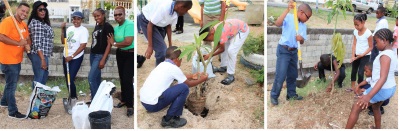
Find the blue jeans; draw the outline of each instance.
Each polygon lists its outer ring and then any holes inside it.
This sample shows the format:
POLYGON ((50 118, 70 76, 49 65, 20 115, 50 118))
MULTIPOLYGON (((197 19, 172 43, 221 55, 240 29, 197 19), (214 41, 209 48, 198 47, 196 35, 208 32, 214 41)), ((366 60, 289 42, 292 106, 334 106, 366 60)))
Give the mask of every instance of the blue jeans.
POLYGON ((283 85, 283 83, 286 78, 287 88, 287 97, 293 97, 297 96, 296 91, 296 79, 298 74, 297 67, 298 60, 297 49, 296 50, 288 51, 290 50, 284 48, 280 45, 278 45, 277 50, 276 57, 277 55, 276 67, 275 78, 272 89, 270 95, 272 98, 277 99, 280 95, 281 90, 283 85))
POLYGON ((159 27, 154 25, 153 28, 153 36, 149 36, 152 38, 150 38, 147 35, 148 29, 147 31, 147 26, 149 22, 142 13, 141 15, 138 16, 138 23, 139 23, 144 34, 147 39, 151 39, 153 40, 152 47, 153 45, 153 50, 155 51, 156 65, 156 66, 165 60, 166 51, 167 47, 165 42, 164 39, 166 35, 166 27, 159 27))
POLYGON ((9 115, 13 115, 14 113, 18 112, 18 109, 16 104, 15 93, 17 87, 17 83, 19 79, 19 76, 21 68, 21 64, 2 64, 0 67, 5 76, 6 85, 5 86, 3 95, 1 99, 1 105, 7 105, 8 107, 9 115))
MULTIPOLYGON (((46 64, 48 68, 45 70, 41 68, 41 60, 38 54, 29 53, 28 56, 32 63, 32 67, 34 74, 34 81, 38 82, 44 85, 45 85, 48 79, 48 75, 49 73, 47 69, 49 68, 48 65, 49 67, 48 61, 48 57, 44 56, 45 58, 46 64)), ((34 84, 32 81, 32 91, 34 88, 34 84)))
POLYGON ((183 111, 184 105, 187 97, 189 93, 189 87, 185 83, 181 83, 174 86, 170 87, 162 93, 163 94, 159 97, 158 102, 157 104, 153 105, 146 104, 142 102, 142 104, 148 112, 157 112, 163 109, 169 105, 171 105, 170 106, 167 112, 167 116, 181 116, 183 111))
MULTIPOLYGON (((77 98, 76 90, 76 86, 74 82, 77 74, 81 66, 81 64, 83 60, 84 55, 83 54, 80 58, 74 59, 68 62, 69 67, 70 81, 69 94, 70 92, 70 98, 77 98)), ((67 86, 68 86, 67 69, 65 59, 65 57, 63 57, 63 64, 64 74, 67 86)))
MULTIPOLYGON (((101 69, 98 67, 101 60, 103 56, 103 54, 97 54, 91 53, 90 56, 90 65, 91 67, 88 75, 88 79, 91 92, 91 99, 93 99, 98 89, 101 82, 101 69)), ((109 59, 106 59, 106 63, 107 61, 109 59)))

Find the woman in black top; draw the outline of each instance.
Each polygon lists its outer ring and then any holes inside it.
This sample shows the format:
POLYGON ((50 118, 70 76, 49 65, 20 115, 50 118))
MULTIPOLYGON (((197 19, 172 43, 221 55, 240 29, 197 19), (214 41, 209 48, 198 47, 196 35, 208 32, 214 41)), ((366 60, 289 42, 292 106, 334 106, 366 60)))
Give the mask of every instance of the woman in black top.
POLYGON ((111 44, 110 46, 107 42, 107 34, 111 33, 115 33, 114 32, 113 26, 106 22, 105 14, 105 10, 98 8, 93 12, 93 16, 96 22, 96 25, 94 30, 92 34, 92 41, 90 57, 90 62, 91 68, 88 77, 91 93, 91 99, 93 99, 98 89, 101 82, 101 69, 103 69, 104 68, 108 58, 109 53, 111 49, 111 44))

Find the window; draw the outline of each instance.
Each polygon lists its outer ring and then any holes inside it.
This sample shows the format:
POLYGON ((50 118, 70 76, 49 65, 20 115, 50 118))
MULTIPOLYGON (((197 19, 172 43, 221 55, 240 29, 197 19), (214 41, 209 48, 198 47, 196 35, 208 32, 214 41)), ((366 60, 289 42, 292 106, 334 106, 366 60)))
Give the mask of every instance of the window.
POLYGON ((68 2, 68 0, 48 0, 48 2, 68 2))

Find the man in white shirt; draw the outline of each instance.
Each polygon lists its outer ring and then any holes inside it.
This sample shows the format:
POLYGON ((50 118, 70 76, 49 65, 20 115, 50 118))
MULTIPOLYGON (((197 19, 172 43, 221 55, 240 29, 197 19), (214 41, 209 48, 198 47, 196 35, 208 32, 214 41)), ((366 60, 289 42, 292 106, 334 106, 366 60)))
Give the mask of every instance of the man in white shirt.
POLYGON ((157 112, 169 106, 167 113, 162 119, 161 125, 164 127, 171 127, 176 128, 184 126, 187 122, 187 120, 183 118, 179 118, 182 114, 185 102, 187 97, 189 93, 189 88, 197 85, 207 80, 208 76, 207 74, 201 74, 199 79, 197 76, 199 74, 189 75, 185 75, 180 68, 181 63, 182 59, 179 59, 179 55, 181 54, 181 50, 175 50, 178 48, 176 46, 172 46, 167 49, 166 54, 166 60, 158 65, 150 74, 145 81, 142 88, 140 90, 140 101, 147 111, 152 112, 157 112), (177 80, 177 84, 170 86, 174 80, 177 80))
MULTIPOLYGON (((381 29, 386 28, 388 29, 388 21, 387 21, 385 16, 386 10, 384 7, 379 7, 376 11, 376 18, 378 19, 376 23, 376 27, 373 34, 372 33, 373 37, 377 31, 381 29)), ((375 58, 379 53, 378 49, 376 47, 376 42, 374 39, 373 44, 373 48, 371 52, 371 56, 370 61, 373 62, 375 58)))
POLYGON ((148 46, 145 55, 146 58, 149 59, 155 50, 156 66, 165 60, 165 53, 167 48, 166 44, 164 40, 165 36, 168 35, 169 46, 172 46, 171 37, 172 30, 170 25, 176 25, 178 16, 182 16, 187 13, 189 9, 193 6, 192 1, 180 0, 174 0, 176 1, 168 0, 153 0, 142 9, 142 14, 138 16, 138 21, 144 34, 148 41, 148 46))

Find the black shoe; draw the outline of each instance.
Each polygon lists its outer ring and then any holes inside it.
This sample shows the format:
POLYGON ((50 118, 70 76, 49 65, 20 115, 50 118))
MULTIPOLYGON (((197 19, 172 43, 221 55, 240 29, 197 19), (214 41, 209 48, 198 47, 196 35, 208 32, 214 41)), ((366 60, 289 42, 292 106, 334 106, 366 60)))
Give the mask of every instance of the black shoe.
POLYGON ((292 97, 286 96, 286 100, 291 100, 289 99, 298 100, 303 100, 303 97, 298 95, 296 95, 292 97))
POLYGON ((338 87, 341 88, 343 87, 343 84, 338 84, 338 87))
POLYGON ((277 99, 270 97, 272 105, 273 104, 274 105, 278 105, 279 104, 278 99, 277 99))
POLYGON ((138 64, 137 62, 137 68, 140 68, 146 60, 146 58, 144 56, 140 55, 137 56, 137 60, 138 64))
POLYGON ((134 114, 133 109, 134 108, 128 108, 127 111, 127 116, 129 117, 133 115, 134 114))
POLYGON ((186 119, 178 117, 171 118, 169 121, 165 120, 165 115, 162 119, 161 126, 163 127, 167 127, 178 128, 183 126, 186 125, 187 121, 186 119))
POLYGON ((184 32, 180 30, 179 30, 174 33, 178 34, 182 34, 184 32))
POLYGON ((172 31, 174 33, 179 30, 175 29, 172 31))
POLYGON ((12 115, 9 115, 10 118, 22 119, 26 119, 26 115, 19 113, 21 112, 17 112, 12 115))

